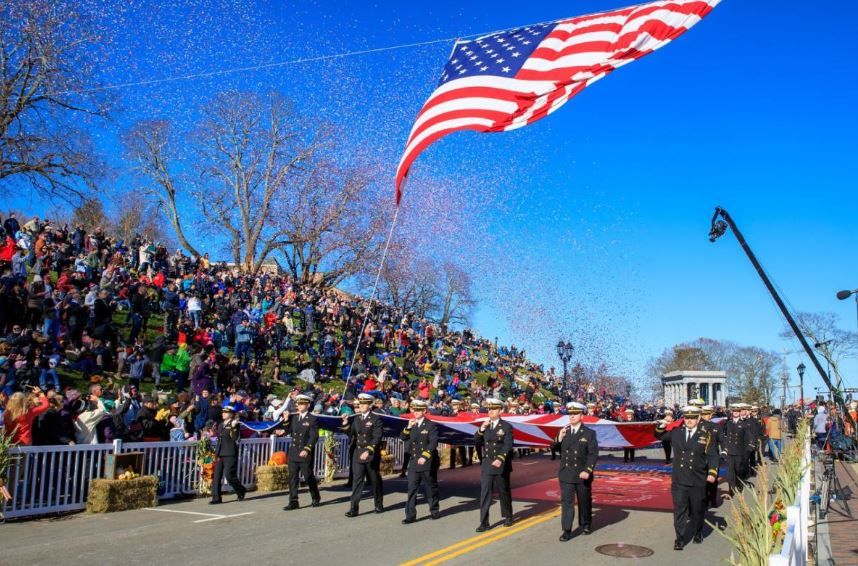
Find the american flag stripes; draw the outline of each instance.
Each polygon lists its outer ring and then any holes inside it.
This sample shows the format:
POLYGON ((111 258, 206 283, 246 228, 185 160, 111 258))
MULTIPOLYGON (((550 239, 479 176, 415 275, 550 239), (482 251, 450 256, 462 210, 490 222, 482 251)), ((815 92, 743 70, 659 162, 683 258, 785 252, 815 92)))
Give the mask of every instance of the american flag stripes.
POLYGON ((400 202, 403 182, 412 163, 425 148, 447 134, 461 130, 492 132, 511 130, 530 124, 550 114, 586 87, 616 69, 658 49, 683 33, 707 15, 721 0, 674 0, 652 2, 601 13, 579 16, 555 22, 522 27, 491 34, 474 40, 457 42, 441 76, 439 84, 418 114, 396 173, 396 200, 400 202))

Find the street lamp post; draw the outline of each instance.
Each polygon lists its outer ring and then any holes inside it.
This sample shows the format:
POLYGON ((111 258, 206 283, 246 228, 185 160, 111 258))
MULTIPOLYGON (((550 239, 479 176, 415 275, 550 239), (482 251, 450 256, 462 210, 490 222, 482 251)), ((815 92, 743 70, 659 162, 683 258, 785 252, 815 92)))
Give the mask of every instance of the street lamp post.
POLYGON ((856 308, 856 316, 858 316, 858 288, 853 290, 845 290, 839 291, 836 295, 839 300, 845 300, 851 296, 855 296, 856 308))
POLYGON ((571 342, 565 342, 561 339, 556 345, 557 353, 563 364, 563 378, 564 388, 568 390, 569 389, 568 370, 567 366, 572 357, 574 347, 571 342))
POLYGON ((797 371, 799 376, 800 382, 800 403, 803 413, 804 405, 804 398, 803 379, 806 368, 802 361, 797 367, 797 371))

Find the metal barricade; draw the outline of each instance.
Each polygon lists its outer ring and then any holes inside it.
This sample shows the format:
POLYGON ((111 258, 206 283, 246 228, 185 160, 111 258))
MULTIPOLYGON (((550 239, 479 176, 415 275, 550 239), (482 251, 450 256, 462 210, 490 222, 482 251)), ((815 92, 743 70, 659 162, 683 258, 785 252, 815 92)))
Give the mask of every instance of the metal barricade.
MULTIPOLYGON (((85 509, 90 480, 104 476, 105 458, 108 453, 144 452, 144 470, 134 470, 144 475, 159 476, 158 498, 168 498, 197 494, 200 476, 198 464, 198 441, 172 442, 140 442, 128 443, 116 441, 112 444, 57 446, 15 447, 10 455, 19 457, 7 470, 6 485, 13 499, 3 504, 3 512, 7 519, 85 509)), ((237 473, 243 484, 250 487, 256 484, 256 468, 267 463, 275 451, 288 451, 290 438, 275 437, 242 439, 237 473)), ((334 451, 335 477, 347 476, 350 466, 348 454, 349 437, 336 433, 334 451)), ((317 443, 314 458, 314 472, 317 478, 324 478, 327 461, 324 436, 317 443)), ((404 443, 396 437, 386 437, 385 441, 388 452, 394 455, 395 469, 401 469, 404 455, 404 443)))
POLYGON ((29 446, 12 448, 10 454, 15 460, 7 471, 6 484, 12 498, 3 504, 4 517, 12 518, 85 509, 90 479, 101 477, 106 454, 112 451, 113 446, 108 444, 94 445, 58 446, 29 446))
POLYGON ((115 453, 136 452, 144 452, 144 470, 136 472, 146 475, 153 475, 159 478, 158 498, 170 498, 180 495, 194 494, 198 486, 200 473, 197 465, 198 445, 197 441, 171 442, 146 442, 124 443, 120 441, 114 441, 114 449, 115 453))

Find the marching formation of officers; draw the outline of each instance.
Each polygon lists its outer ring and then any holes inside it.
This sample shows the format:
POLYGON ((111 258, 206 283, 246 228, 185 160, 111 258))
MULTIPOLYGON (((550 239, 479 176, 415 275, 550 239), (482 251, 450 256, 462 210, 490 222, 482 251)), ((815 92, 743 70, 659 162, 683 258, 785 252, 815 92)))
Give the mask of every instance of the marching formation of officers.
POLYGON ((672 426, 672 418, 661 419, 656 426, 656 437, 670 444, 673 454, 672 481, 671 492, 674 506, 675 550, 682 550, 685 544, 685 534, 689 521, 692 528, 692 542, 702 543, 702 533, 706 508, 717 507, 717 483, 721 454, 726 457, 727 477, 730 494, 740 491, 759 463, 755 457, 760 453, 760 447, 765 428, 759 416, 759 407, 741 403, 731 404, 731 417, 720 424, 713 423, 714 408, 696 399, 692 404, 682 409, 683 426, 672 426))
MULTIPOLYGON (((671 490, 674 508, 675 550, 683 550, 687 526, 691 523, 693 543, 702 543, 703 518, 707 508, 717 506, 717 484, 720 456, 725 455, 730 494, 737 492, 754 472, 764 429, 757 407, 741 403, 731 405, 731 417, 719 425, 711 421, 715 409, 698 400, 682 409, 682 426, 678 426, 670 416, 657 422, 655 436, 671 447, 673 458, 671 490)), ((595 431, 582 424, 589 407, 572 401, 566 405, 569 423, 560 430, 550 449, 559 455, 558 478, 561 490, 561 542, 572 539, 576 499, 578 510, 578 527, 585 536, 592 532, 592 486, 599 448, 595 431)), ((498 493, 503 524, 507 528, 514 524, 510 481, 514 443, 512 425, 500 417, 504 405, 502 400, 487 399, 488 417, 474 434, 474 445, 481 455, 479 533, 490 529, 489 514, 494 492, 498 493)), ((417 515, 417 494, 422 487, 432 520, 440 518, 438 487, 438 427, 426 414, 428 407, 424 401, 414 400, 411 404, 412 417, 401 434, 407 455, 407 499, 403 524, 415 523, 417 515)), ((358 397, 359 411, 355 416, 343 416, 342 428, 350 437, 349 455, 352 473, 352 492, 346 517, 357 517, 363 489, 367 480, 371 484, 375 513, 383 513, 383 483, 380 470, 383 429, 382 419, 372 408, 375 397, 361 393, 358 397)), ((309 410, 311 398, 304 394, 296 397, 297 413, 283 412, 282 419, 291 441, 289 449, 289 503, 283 510, 299 509, 298 487, 302 476, 308 487, 313 508, 321 505, 321 497, 313 469, 313 452, 319 436, 317 419, 309 410)), ((241 500, 246 492, 236 475, 238 427, 233 408, 224 407, 224 423, 218 425, 218 461, 215 467, 212 504, 221 502, 221 479, 225 477, 241 500)))

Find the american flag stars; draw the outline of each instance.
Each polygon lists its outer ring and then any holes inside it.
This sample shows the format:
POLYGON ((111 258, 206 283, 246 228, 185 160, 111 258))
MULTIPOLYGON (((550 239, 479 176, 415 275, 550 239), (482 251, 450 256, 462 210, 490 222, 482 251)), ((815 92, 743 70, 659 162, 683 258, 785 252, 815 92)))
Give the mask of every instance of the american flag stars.
POLYGON ((554 28, 554 23, 524 27, 496 33, 470 41, 457 42, 452 56, 442 72, 439 84, 462 78, 487 75, 504 76, 514 76, 528 56, 536 49, 539 44, 554 28), (509 57, 515 60, 508 63, 509 57))

